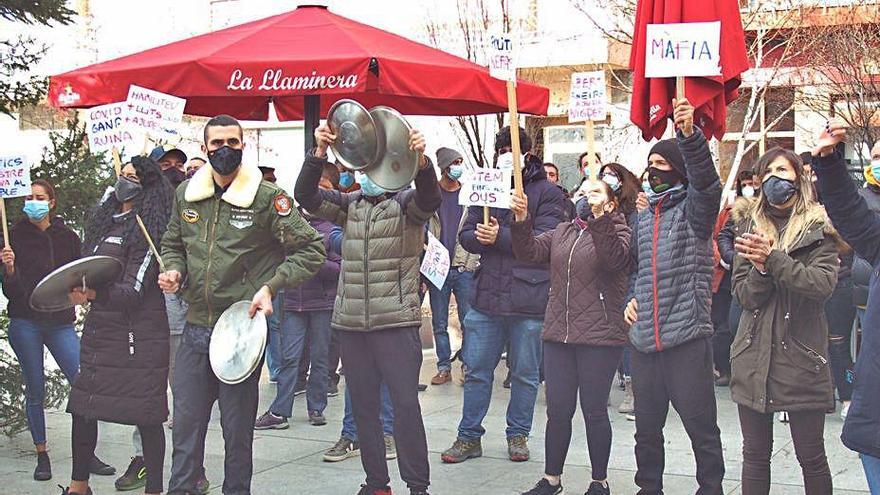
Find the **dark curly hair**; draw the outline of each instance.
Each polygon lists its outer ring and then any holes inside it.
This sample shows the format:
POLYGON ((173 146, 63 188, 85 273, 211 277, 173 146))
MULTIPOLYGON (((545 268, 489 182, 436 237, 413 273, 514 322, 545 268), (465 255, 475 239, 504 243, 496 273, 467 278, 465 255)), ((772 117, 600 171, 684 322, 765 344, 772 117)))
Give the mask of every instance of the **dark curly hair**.
MULTIPOLYGON (((133 209, 141 218, 154 243, 158 244, 167 227, 171 212, 173 197, 173 190, 171 185, 161 172, 160 166, 153 160, 146 156, 134 156, 131 161, 144 190, 134 199, 133 209)), ((102 241, 112 226, 114 215, 120 212, 121 204, 113 193, 108 198, 93 208, 87 218, 83 248, 84 255, 91 255, 102 241)), ((148 245, 136 222, 130 222, 124 236, 131 249, 143 249, 148 245)))

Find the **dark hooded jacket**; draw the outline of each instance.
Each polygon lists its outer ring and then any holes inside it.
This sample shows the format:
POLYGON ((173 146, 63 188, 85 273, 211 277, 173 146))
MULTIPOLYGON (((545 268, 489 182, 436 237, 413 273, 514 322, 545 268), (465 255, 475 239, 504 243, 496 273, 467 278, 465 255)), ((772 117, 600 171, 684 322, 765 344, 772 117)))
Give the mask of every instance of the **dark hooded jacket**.
MULTIPOLYGON (((481 312, 494 315, 513 315, 542 318, 546 310, 550 288, 550 273, 546 263, 535 263, 514 258, 510 225, 514 220, 514 215, 507 209, 490 209, 490 215, 498 220, 500 228, 496 242, 488 247, 476 240, 476 225, 483 222, 483 208, 469 208, 467 217, 458 238, 466 251, 481 255, 481 261, 475 272, 475 288, 473 294, 472 306, 481 312)), ((566 219, 565 198, 562 191, 547 180, 542 163, 534 159, 523 171, 524 191, 529 200, 529 215, 533 220, 533 233, 538 235, 551 230, 566 219)))
POLYGON ((340 272, 341 260, 340 253, 332 249, 331 239, 340 232, 341 228, 327 221, 317 217, 308 218, 310 226, 322 235, 327 257, 323 265, 314 276, 306 282, 296 287, 285 289, 283 307, 285 311, 303 312, 310 311, 329 311, 333 309, 336 296, 340 272))

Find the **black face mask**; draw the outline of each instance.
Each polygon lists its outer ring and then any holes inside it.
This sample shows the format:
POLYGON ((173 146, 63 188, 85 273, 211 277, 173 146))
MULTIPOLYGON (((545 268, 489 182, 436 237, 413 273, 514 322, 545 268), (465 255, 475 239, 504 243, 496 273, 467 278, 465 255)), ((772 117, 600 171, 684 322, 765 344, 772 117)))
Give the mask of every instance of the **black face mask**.
POLYGON ((224 176, 229 175, 237 169, 241 163, 242 159, 242 149, 234 149, 228 146, 224 146, 208 153, 208 158, 213 169, 219 174, 224 176))
POLYGON ((142 185, 120 175, 117 180, 115 187, 115 196, 120 203, 126 203, 136 198, 142 191, 142 185))
POLYGON ((175 188, 181 184, 186 178, 186 174, 178 169, 173 167, 163 171, 163 174, 170 183, 175 188))
POLYGON ((762 184, 762 191, 771 205, 776 206, 781 206, 788 202, 797 191, 794 182, 792 181, 775 176, 772 176, 762 184))
POLYGON ((575 203, 576 213, 578 217, 582 220, 586 221, 594 216, 590 205, 586 196, 581 198, 575 203))
POLYGON ((675 186, 681 183, 683 179, 680 173, 674 169, 668 171, 664 171, 654 167, 649 167, 648 172, 648 180, 652 190, 656 193, 662 193, 675 186))

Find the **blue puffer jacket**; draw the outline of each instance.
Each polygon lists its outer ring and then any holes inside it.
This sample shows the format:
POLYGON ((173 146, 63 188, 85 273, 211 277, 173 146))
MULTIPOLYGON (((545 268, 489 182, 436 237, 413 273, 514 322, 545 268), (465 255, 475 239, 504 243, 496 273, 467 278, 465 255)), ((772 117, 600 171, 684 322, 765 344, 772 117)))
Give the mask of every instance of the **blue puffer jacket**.
POLYGON ((653 200, 649 209, 639 213, 637 240, 638 269, 635 280, 635 297, 638 303, 638 319, 629 332, 633 347, 642 352, 658 352, 713 333, 710 311, 712 293, 713 255, 712 235, 719 209, 722 188, 705 137, 699 129, 695 128, 694 134, 687 139, 679 132, 678 144, 685 161, 689 186, 685 189, 674 191, 653 200))
MULTIPOLYGON (((481 261, 475 272, 475 289, 473 293, 472 306, 482 312, 495 315, 514 315, 543 318, 548 302, 550 283, 549 265, 532 263, 515 259, 512 251, 510 225, 515 218, 509 210, 491 209, 489 214, 498 220, 500 227, 495 245, 486 246, 478 242, 475 235, 476 224, 483 222, 483 208, 469 208, 468 216, 459 235, 461 246, 469 252, 481 255, 481 261)), ((533 233, 537 235, 553 229, 566 218, 564 192, 547 180, 541 162, 523 170, 524 191, 528 199, 529 216, 534 219, 533 233)))
POLYGON ((818 178, 818 187, 828 214, 838 232, 853 248, 858 255, 868 261, 873 268, 870 280, 866 312, 862 322, 862 336, 860 352, 856 361, 852 400, 841 436, 843 443, 852 450, 875 457, 880 457, 880 276, 880 214, 872 211, 863 197, 857 193, 857 189, 848 174, 842 156, 837 152, 827 157, 813 157, 813 168, 818 178))
POLYGON ((284 296, 283 307, 285 311, 301 312, 312 311, 333 311, 341 265, 341 255, 334 248, 332 241, 341 232, 341 228, 328 221, 315 217, 309 219, 309 224, 322 235, 327 257, 324 263, 315 276, 308 281, 294 288, 287 288, 283 290, 284 296))

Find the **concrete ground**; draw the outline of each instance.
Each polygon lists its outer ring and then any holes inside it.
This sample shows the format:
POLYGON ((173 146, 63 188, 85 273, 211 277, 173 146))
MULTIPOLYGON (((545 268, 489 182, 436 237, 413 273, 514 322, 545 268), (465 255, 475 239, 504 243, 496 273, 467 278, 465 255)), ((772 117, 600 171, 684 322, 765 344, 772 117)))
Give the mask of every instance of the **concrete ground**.
MULTIPOLYGON (((438 455, 454 441, 461 411, 462 388, 454 383, 430 388, 420 396, 430 451, 433 494, 517 494, 530 488, 542 475, 545 408, 543 389, 539 395, 530 447, 533 461, 516 465, 506 459, 505 412, 509 391, 500 387, 505 371, 502 364, 497 373, 492 405, 485 423, 487 433, 483 440, 484 457, 456 465, 443 465, 438 455)), ((308 424, 304 400, 298 396, 290 429, 257 432, 255 438, 253 493, 257 495, 354 495, 364 479, 359 460, 355 458, 334 464, 322 462, 322 452, 338 440, 344 401, 341 395, 329 400, 327 427, 313 427, 308 424)), ((13 438, 0 437, 0 494, 59 494, 57 483, 66 484, 70 473, 70 419, 64 412, 50 410, 47 414, 48 433, 55 477, 51 482, 32 482, 32 472, 35 462, 29 435, 25 432, 13 438)), ((615 433, 608 479, 614 494, 632 494, 637 491, 633 481, 635 462, 633 451, 634 424, 615 412, 623 393, 614 385, 610 418, 615 433)), ((673 412, 666 427, 666 493, 672 495, 694 493, 696 487, 693 456, 681 423, 673 412)), ((826 425, 826 447, 834 479, 835 494, 869 493, 858 457, 841 444, 839 437, 842 422, 838 415, 828 415, 826 425)), ((740 494, 741 439, 735 405, 730 401, 728 388, 717 389, 719 417, 727 471, 725 490, 727 494, 740 494)), ((774 495, 803 493, 800 471, 788 430, 776 422, 772 471, 774 495)), ((573 441, 563 482, 567 494, 582 494, 586 489, 589 477, 583 420, 576 415, 573 441)), ((114 425, 101 426, 98 455, 119 470, 124 470, 132 453, 129 427, 114 425)), ((216 408, 209 432, 206 464, 208 475, 214 486, 211 493, 219 494, 223 470, 223 443, 216 408)), ((94 495, 114 493, 113 477, 93 477, 94 495)), ((274 394, 274 386, 263 377, 260 413, 266 410, 274 394)), ((435 362, 428 350, 422 370, 422 382, 427 383, 435 370, 435 362)), ((396 463, 389 463, 395 493, 408 493, 398 477, 396 463)), ((170 468, 172 434, 167 430, 166 483, 170 468)))

